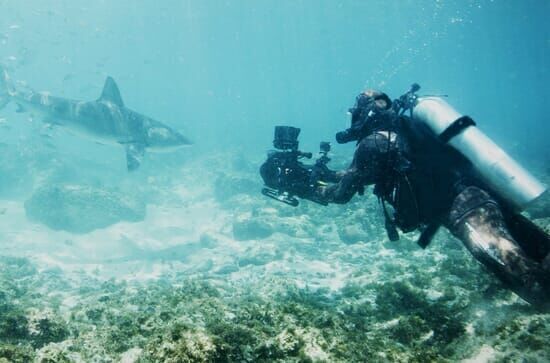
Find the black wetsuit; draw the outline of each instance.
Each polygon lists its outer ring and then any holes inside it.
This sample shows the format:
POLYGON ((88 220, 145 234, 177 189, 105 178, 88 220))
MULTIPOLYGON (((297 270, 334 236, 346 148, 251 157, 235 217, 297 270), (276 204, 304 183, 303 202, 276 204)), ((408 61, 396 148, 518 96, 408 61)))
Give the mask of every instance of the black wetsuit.
POLYGON ((432 225, 443 225, 462 241, 475 258, 492 271, 515 292, 526 300, 534 304, 547 307, 550 303, 550 272, 541 263, 550 250, 549 238, 528 220, 510 212, 503 203, 497 202, 488 189, 477 177, 471 163, 455 150, 439 141, 427 127, 408 118, 395 116, 398 127, 392 130, 377 130, 363 138, 358 144, 350 167, 342 173, 338 183, 316 189, 317 198, 330 203, 347 203, 357 192, 361 192, 365 185, 375 185, 374 192, 383 201, 393 206, 395 210, 395 224, 404 232, 432 225), (528 238, 536 238, 536 241, 517 241, 526 237, 523 232, 527 229, 533 232, 528 238), (509 227, 510 222, 516 226, 514 235, 509 227))

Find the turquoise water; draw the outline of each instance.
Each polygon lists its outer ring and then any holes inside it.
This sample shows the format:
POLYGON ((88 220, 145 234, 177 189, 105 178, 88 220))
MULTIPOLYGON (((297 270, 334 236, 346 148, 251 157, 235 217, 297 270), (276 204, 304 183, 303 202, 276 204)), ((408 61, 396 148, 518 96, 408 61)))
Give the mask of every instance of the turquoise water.
MULTIPOLYGON (((359 92, 368 87, 380 88, 396 99, 415 81, 422 85, 421 93, 443 95, 460 111, 473 117, 481 129, 544 182, 550 182, 547 108, 549 73, 550 1, 162 1, 0 0, 0 62, 18 91, 47 91, 51 95, 87 101, 99 98, 107 75, 115 79, 126 107, 165 123, 193 141, 193 146, 166 153, 146 152, 138 170, 128 174, 124 147, 96 142, 30 112, 19 113, 13 101, 0 112, 0 361, 172 361, 458 361, 466 359, 477 361, 549 361, 550 353, 545 341, 549 335, 550 315, 532 309, 479 266, 460 243, 442 231, 426 252, 414 245, 415 235, 407 235, 397 244, 387 243, 378 204, 372 196, 355 197, 349 205, 323 207, 306 202, 294 209, 262 197, 258 168, 271 146, 274 125, 286 124, 301 127, 301 149, 316 152, 319 140, 334 141, 334 134, 350 126, 347 110, 359 92)), ((345 167, 352 157, 354 145, 333 145, 333 167, 345 167)), ((544 206, 530 217, 548 229, 549 208, 544 206)))

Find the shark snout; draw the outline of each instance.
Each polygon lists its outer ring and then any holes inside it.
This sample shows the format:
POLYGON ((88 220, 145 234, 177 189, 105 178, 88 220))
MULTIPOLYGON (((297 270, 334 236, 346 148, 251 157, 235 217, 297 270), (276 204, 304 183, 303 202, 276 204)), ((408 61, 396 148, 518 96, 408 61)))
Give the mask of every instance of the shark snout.
POLYGON ((191 145, 192 143, 189 139, 180 133, 171 129, 167 127, 153 127, 148 130, 147 135, 148 143, 148 148, 149 148, 155 151, 171 151, 182 147, 191 145))
POLYGON ((189 146, 193 144, 188 138, 184 136, 180 133, 179 132, 177 133, 178 137, 178 141, 181 146, 189 146))

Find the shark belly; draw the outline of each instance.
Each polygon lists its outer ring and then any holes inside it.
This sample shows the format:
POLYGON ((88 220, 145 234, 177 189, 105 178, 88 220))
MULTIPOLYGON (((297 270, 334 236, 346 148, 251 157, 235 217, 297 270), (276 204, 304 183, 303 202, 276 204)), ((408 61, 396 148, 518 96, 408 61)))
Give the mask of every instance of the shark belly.
POLYGON ((119 137, 112 134, 109 129, 105 120, 97 119, 98 114, 93 114, 93 108, 86 102, 75 101, 59 97, 55 97, 51 96, 47 93, 38 93, 32 92, 25 94, 19 94, 14 98, 19 107, 18 112, 27 112, 34 116, 40 117, 46 123, 61 127, 72 133, 97 141, 104 142, 115 142, 119 137))

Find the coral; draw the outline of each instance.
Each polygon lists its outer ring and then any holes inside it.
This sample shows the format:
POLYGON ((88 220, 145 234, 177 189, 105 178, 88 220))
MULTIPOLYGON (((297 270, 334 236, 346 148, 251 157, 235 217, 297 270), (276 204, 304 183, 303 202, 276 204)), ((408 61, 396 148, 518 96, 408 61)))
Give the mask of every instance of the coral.
POLYGON ((423 292, 415 290, 410 286, 402 282, 395 282, 382 285, 376 298, 377 310, 379 314, 387 319, 392 317, 404 315, 407 317, 403 322, 403 326, 399 327, 400 323, 395 330, 394 334, 401 342, 410 343, 415 335, 417 338, 422 334, 430 330, 434 333, 430 339, 433 343, 445 345, 450 343, 465 333, 465 326, 462 312, 459 306, 454 306, 444 302, 451 299, 445 296, 436 302, 429 301, 423 292), (411 324, 406 324, 411 321, 416 322, 417 332, 411 331, 411 324))
POLYGON ((69 355, 62 346, 60 346, 53 344, 49 344, 51 345, 46 346, 38 351, 35 360, 36 363, 70 363, 75 361, 69 357, 69 355))
POLYGON ((390 329, 393 338, 402 344, 409 345, 417 341, 424 335, 430 332, 429 328, 426 322, 421 318, 415 315, 411 316, 405 316, 399 319, 399 323, 390 329))
POLYGON ((68 337, 70 333, 66 324, 62 319, 54 315, 52 311, 46 310, 48 311, 33 311, 30 315, 28 324, 29 330, 29 338, 33 347, 40 348, 52 342, 58 342, 62 341, 68 337))
POLYGON ((274 337, 263 342, 257 350, 258 358, 262 360, 270 360, 281 359, 287 357, 297 356, 304 345, 304 341, 297 335, 295 331, 287 329, 285 329, 274 337))
POLYGON ((11 309, 0 315, 0 339, 14 342, 20 340, 26 339, 29 335, 28 326, 28 320, 25 314, 14 307, 12 311, 11 309))
POLYGON ((537 357, 531 359, 533 362, 546 361, 550 360, 550 351, 547 347, 547 341, 546 337, 550 336, 550 318, 546 315, 533 315, 525 317, 518 317, 505 322, 496 327, 495 331, 497 338, 497 342, 496 347, 506 352, 507 359, 513 361, 511 347, 517 347, 523 352, 525 357, 537 357))
POLYGON ((180 337, 176 341, 164 339, 151 342, 146 349, 146 351, 140 361, 145 362, 154 362, 181 363, 210 362, 216 359, 216 348, 211 338, 203 331, 187 331, 182 333, 180 337))
MULTIPOLYGON (((264 362, 313 362, 408 361, 414 362, 456 360, 467 358, 475 344, 459 345, 470 338, 465 333, 465 324, 470 318, 466 309, 468 301, 459 289, 448 286, 435 294, 429 291, 434 289, 422 268, 410 268, 411 275, 402 277, 401 281, 362 282, 359 275, 338 291, 298 286, 284 278, 271 280, 267 285, 262 279, 250 283, 247 289, 226 283, 223 279, 181 278, 177 280, 160 279, 154 283, 129 284, 111 280, 88 280, 86 290, 75 288, 81 301, 71 309, 70 320, 66 323, 53 310, 29 307, 31 297, 43 300, 41 295, 24 295, 24 310, 16 309, 10 302, 11 292, 5 293, 2 300, 10 313, 22 319, 16 326, 27 327, 28 331, 22 330, 17 341, 20 345, 2 346, 8 358, 17 354, 43 362, 70 361, 77 357, 83 361, 117 361, 123 358, 141 362, 202 362, 221 361, 264 362)), ((480 328, 475 332, 486 342, 497 335, 496 347, 525 347, 533 357, 547 354, 542 338, 547 335, 548 317, 543 315, 527 320, 518 318, 500 326, 480 328)), ((31 280, 25 279, 25 285, 16 280, 14 284, 22 291, 30 291, 24 286, 31 280)), ((498 353, 505 357, 513 357, 513 351, 498 353)), ((51 274, 48 279, 62 277, 51 274)), ((399 269, 397 262, 391 269, 399 269)))
POLYGON ((12 281, 15 279, 22 279, 20 278, 31 276, 37 273, 36 268, 30 263, 28 259, 19 257, 4 256, 0 256, 0 276, 4 277, 0 281, 5 282, 12 281))
POLYGON ((27 345, 17 345, 7 344, 0 342, 0 363, 8 362, 12 363, 25 363, 33 361, 35 355, 32 348, 27 345))
POLYGON ((378 313, 382 315, 384 318, 389 319, 403 313, 409 313, 421 308, 425 307, 427 303, 425 298, 421 292, 415 290, 410 286, 403 282, 385 283, 378 288, 376 299, 376 304, 378 308, 378 313))

